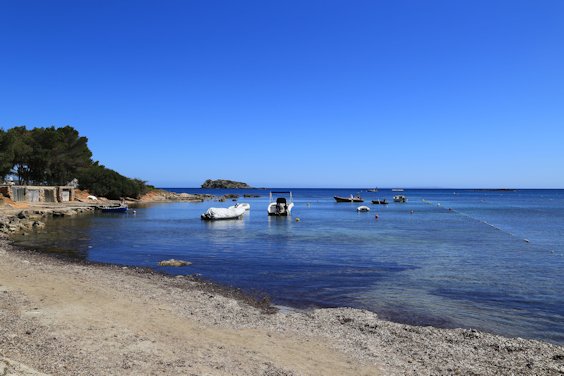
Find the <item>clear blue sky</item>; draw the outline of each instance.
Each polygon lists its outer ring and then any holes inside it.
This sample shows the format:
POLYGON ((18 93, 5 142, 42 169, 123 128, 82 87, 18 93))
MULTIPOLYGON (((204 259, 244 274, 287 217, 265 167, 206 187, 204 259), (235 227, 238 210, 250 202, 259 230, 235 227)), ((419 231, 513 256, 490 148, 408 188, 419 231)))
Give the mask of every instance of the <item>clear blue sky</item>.
POLYGON ((495 1, 491 0, 399 1, 236 1, 190 0, 148 1, 66 1, 0 1, 0 127, 72 125, 88 138, 96 160, 126 175, 141 178, 159 186, 197 186, 207 178, 225 178, 245 181, 256 186, 328 187, 374 186, 433 187, 564 187, 564 1, 495 1))

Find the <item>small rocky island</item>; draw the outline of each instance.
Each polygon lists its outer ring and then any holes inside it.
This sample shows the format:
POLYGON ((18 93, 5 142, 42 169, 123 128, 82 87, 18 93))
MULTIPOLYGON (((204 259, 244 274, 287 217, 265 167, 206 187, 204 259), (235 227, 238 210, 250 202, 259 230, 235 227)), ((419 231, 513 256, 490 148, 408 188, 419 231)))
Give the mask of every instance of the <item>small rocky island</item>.
POLYGON ((253 188, 246 183, 229 180, 217 179, 218 180, 207 179, 201 186, 201 188, 214 189, 232 189, 253 188))

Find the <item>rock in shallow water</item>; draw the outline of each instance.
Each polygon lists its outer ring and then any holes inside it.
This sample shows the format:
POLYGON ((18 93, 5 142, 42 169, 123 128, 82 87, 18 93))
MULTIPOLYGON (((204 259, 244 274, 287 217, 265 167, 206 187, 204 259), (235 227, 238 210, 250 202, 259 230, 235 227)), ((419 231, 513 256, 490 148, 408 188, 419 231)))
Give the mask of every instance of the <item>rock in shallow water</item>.
POLYGON ((181 260, 169 259, 171 260, 164 260, 159 262, 159 265, 162 266, 176 266, 174 267, 187 266, 192 264, 192 263, 187 261, 181 260))

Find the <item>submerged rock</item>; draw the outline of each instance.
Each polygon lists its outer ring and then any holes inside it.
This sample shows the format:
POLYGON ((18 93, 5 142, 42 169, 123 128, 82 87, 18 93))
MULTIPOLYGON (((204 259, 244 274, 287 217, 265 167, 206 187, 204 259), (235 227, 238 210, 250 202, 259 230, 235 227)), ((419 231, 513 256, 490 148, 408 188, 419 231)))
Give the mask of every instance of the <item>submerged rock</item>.
POLYGON ((159 265, 162 266, 176 266, 174 267, 187 266, 192 264, 192 263, 187 261, 181 260, 172 259, 168 260, 164 260, 159 262, 159 265))

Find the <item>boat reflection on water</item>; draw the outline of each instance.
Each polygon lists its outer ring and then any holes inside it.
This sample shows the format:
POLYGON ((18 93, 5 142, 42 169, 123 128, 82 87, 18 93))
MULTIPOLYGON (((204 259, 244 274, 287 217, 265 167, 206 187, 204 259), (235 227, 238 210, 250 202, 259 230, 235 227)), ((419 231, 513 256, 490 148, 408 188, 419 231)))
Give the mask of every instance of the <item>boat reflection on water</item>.
POLYGON ((244 229, 246 221, 243 215, 243 219, 233 220, 227 220, 205 221, 201 221, 206 227, 207 229, 216 230, 239 230, 244 229))
POLYGON ((292 217, 284 216, 268 216, 267 221, 268 229, 275 232, 280 231, 287 232, 292 228, 295 221, 292 217))
POLYGON ((293 221, 292 217, 288 216, 268 216, 267 218, 269 226, 271 224, 283 224, 292 223, 293 221))

